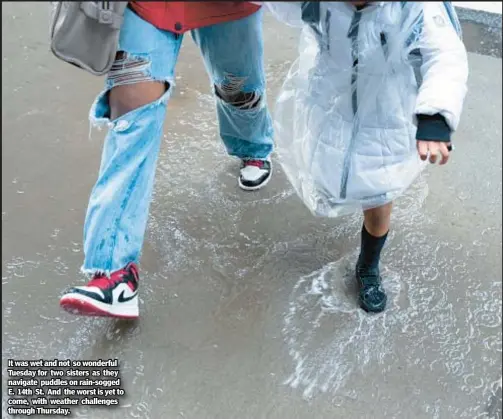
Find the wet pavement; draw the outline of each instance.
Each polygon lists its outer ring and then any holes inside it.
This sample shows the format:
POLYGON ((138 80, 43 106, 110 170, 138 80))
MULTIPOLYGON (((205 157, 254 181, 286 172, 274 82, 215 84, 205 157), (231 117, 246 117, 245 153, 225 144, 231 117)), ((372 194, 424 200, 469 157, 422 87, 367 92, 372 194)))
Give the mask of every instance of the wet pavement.
MULTIPOLYGON (((277 164, 274 180, 262 191, 250 195, 237 188, 238 162, 227 157, 218 136, 212 96, 200 57, 190 38, 186 37, 177 69, 177 89, 169 108, 142 265, 141 320, 130 322, 74 317, 59 310, 58 299, 68 285, 85 281, 80 274, 82 225, 89 193, 97 175, 103 132, 93 131, 89 141, 88 109, 103 82, 53 58, 47 48, 47 4, 2 3, 2 313, 2 356, 4 385, 7 359, 81 359, 120 358, 127 396, 116 409, 79 408, 74 416, 85 418, 272 418, 501 418, 501 285, 502 59, 471 53, 469 92, 451 163, 444 168, 432 167, 397 205, 391 233, 383 261, 386 285, 391 297, 388 311, 374 317, 357 310, 350 272, 357 251, 361 217, 357 215, 335 220, 314 219, 293 193, 277 164)), ((267 18, 265 28, 267 71, 271 104, 296 53, 296 32, 267 18)), ((2 417, 6 417, 6 392, 3 393, 2 417)))

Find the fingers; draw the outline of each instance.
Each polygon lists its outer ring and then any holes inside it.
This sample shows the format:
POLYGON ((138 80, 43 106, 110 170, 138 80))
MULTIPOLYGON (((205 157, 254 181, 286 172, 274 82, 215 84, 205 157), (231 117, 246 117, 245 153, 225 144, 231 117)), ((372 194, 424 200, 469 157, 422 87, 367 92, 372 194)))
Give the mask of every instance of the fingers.
POLYGON ((429 160, 431 164, 435 164, 436 163, 439 152, 439 143, 433 142, 427 142, 430 155, 429 160))
POLYGON ((422 161, 425 161, 427 159, 428 153, 428 143, 424 141, 418 141, 417 144, 417 149, 420 157, 422 161))
POLYGON ((424 161, 429 157, 429 162, 434 165, 437 161, 440 154, 440 160, 439 164, 443 165, 447 163, 450 155, 451 143, 440 142, 432 141, 417 141, 417 148, 420 158, 424 161))
POLYGON ((448 148, 450 145, 450 144, 442 142, 443 143, 439 143, 439 147, 440 153, 442 157, 441 158, 440 165, 443 165, 447 163, 449 158, 450 152, 448 148))

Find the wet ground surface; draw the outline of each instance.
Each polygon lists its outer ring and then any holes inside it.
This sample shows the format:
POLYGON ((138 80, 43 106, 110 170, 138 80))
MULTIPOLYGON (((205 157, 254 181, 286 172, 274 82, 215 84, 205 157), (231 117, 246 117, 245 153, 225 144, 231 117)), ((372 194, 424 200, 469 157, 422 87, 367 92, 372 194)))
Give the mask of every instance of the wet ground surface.
MULTIPOLYGON (((88 196, 97 174, 103 133, 94 132, 90 141, 86 113, 103 82, 54 59, 47 50, 46 4, 2 3, 2 229, 2 356, 4 381, 7 359, 77 359, 120 358, 127 396, 119 409, 79 409, 74 416, 85 418, 399 418, 495 418, 501 415, 501 175, 501 95, 501 59, 470 53, 470 88, 452 162, 444 168, 433 167, 396 206, 393 229, 383 261, 391 305, 383 315, 369 316, 357 309, 350 271, 356 254, 361 220, 358 215, 331 221, 313 218, 295 196, 279 168, 267 189, 251 195, 237 189, 238 162, 227 157, 218 138, 212 97, 202 63, 190 38, 186 39, 177 69, 177 92, 170 104, 142 264, 141 317, 136 323, 73 317, 60 311, 57 300, 68 285, 85 281, 80 275, 82 224, 88 196)), ((296 33, 266 18, 265 31, 269 95, 271 104, 295 55, 296 33)), ((2 417, 6 416, 6 396, 4 392, 2 417)))

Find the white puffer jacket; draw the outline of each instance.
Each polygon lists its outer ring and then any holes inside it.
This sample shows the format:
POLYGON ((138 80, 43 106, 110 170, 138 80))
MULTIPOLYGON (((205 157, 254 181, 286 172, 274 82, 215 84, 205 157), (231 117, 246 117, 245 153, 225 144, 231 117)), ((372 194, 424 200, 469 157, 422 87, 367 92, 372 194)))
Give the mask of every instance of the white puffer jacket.
POLYGON ((442 115, 453 132, 457 128, 467 88, 468 67, 466 50, 460 38, 459 23, 450 2, 371 2, 359 11, 348 2, 266 2, 267 7, 280 19, 291 25, 303 27, 298 59, 290 71, 277 101, 274 115, 277 147, 281 163, 298 194, 316 215, 336 216, 358 207, 369 208, 382 205, 395 199, 406 190, 425 166, 419 159, 416 148, 417 115, 442 115))

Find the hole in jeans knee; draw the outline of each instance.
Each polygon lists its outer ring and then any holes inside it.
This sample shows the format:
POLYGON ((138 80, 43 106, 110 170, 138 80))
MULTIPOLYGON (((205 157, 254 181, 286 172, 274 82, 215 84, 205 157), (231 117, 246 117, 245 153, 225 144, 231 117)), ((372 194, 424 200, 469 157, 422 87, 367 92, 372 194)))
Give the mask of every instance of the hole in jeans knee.
POLYGON ((108 94, 108 97, 110 105, 110 119, 114 120, 127 113, 156 101, 161 98, 170 87, 169 82, 157 81, 151 80, 153 81, 135 83, 126 85, 121 85, 113 87, 108 94))
POLYGON ((224 81, 219 85, 215 85, 215 93, 217 97, 228 104, 241 110, 254 109, 260 104, 262 97, 259 92, 245 92, 243 88, 246 81, 246 77, 241 77, 227 74, 224 81))
POLYGON ((114 86, 108 93, 108 97, 110 112, 109 118, 113 120, 127 113, 160 99, 170 87, 170 84, 166 81, 157 80, 153 79, 150 73, 151 62, 149 57, 145 55, 135 55, 129 54, 123 51, 118 51, 115 60, 108 75, 108 80, 114 86))

